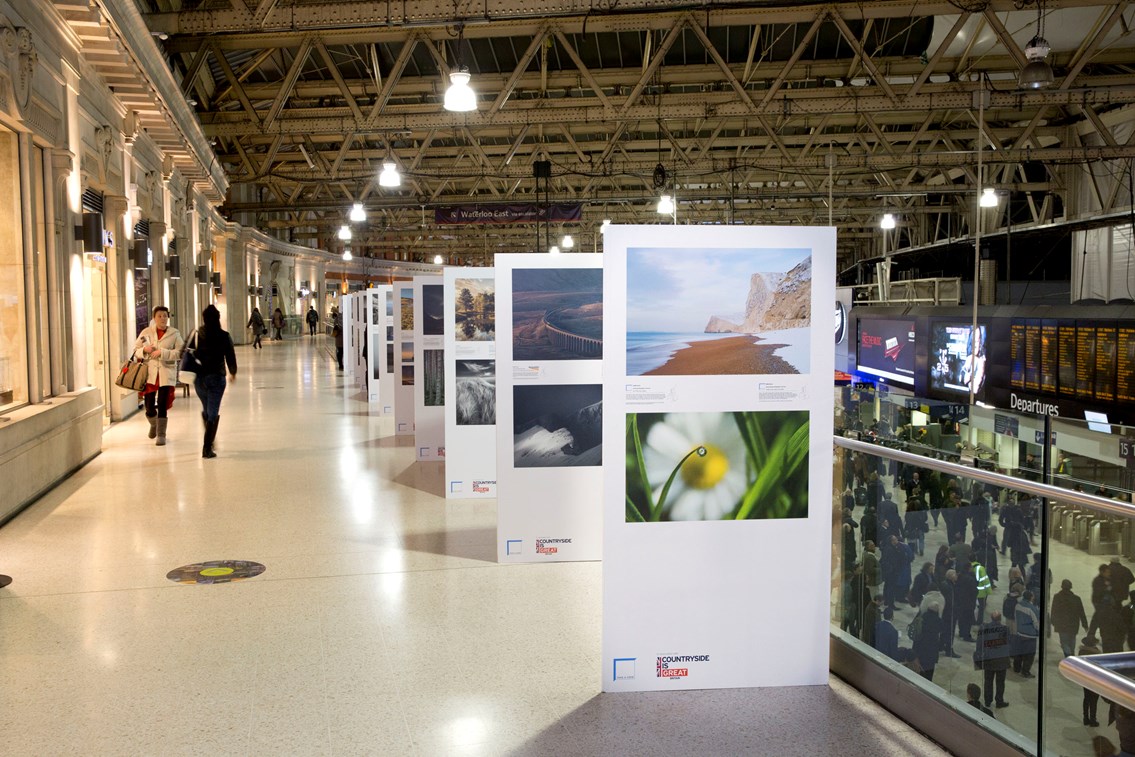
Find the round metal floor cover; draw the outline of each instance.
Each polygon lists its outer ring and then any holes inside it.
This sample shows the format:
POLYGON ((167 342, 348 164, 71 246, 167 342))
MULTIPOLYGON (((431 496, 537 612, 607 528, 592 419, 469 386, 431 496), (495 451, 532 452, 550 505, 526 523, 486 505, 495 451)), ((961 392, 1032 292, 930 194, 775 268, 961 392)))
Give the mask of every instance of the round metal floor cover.
POLYGON ((266 570, 265 566, 259 563, 241 560, 222 560, 199 563, 180 567, 169 572, 166 577, 170 580, 184 584, 213 584, 233 582, 258 576, 266 570))

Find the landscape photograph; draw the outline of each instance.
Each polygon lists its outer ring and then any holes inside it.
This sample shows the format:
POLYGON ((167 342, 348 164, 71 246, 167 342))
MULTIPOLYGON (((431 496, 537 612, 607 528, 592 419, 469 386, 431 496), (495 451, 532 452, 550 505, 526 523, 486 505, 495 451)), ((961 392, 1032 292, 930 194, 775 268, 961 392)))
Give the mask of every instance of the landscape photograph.
POLYGON ((401 371, 401 386, 414 386, 415 380, 414 365, 410 364, 406 365, 403 365, 401 371))
POLYGON ((729 249, 633 248, 627 250, 627 375, 737 375, 800 374, 809 373, 812 258, 810 249, 776 248, 729 249))
POLYGON ((428 349, 423 351, 422 371, 424 402, 424 406, 445 406, 445 400, 444 349, 428 349))
POLYGON ((493 425, 496 421, 496 393, 495 360, 456 360, 456 422, 458 426, 475 425, 493 425))
POLYGON ((422 286, 422 335, 433 335, 440 336, 444 334, 444 287, 440 285, 427 284, 422 286))
POLYGON ((386 314, 389 318, 393 316, 393 291, 385 293, 386 310, 386 314))
POLYGON ((386 351, 387 373, 393 375, 395 370, 395 348, 394 344, 388 342, 386 346, 386 351))
POLYGON ((627 415, 625 522, 652 522, 807 518, 808 512, 810 421, 808 411, 631 413, 627 415))
POLYGON ((413 296, 413 288, 402 288, 400 291, 400 322, 402 331, 412 331, 414 327, 413 296))
POLYGON ((598 360, 602 358, 602 268, 568 268, 564 269, 514 269, 513 274, 513 360, 598 360))
POLYGON ((368 353, 368 359, 373 379, 377 381, 380 377, 380 368, 381 364, 380 359, 382 344, 380 334, 374 333, 371 339, 371 347, 368 353))
POLYGON ((371 324, 377 326, 381 324, 381 307, 379 294, 376 292, 370 292, 371 310, 371 324))
POLYGON ((514 466, 518 468, 527 467, 565 467, 598 466, 602 465, 602 385, 597 384, 581 385, 532 385, 514 386, 514 466))
POLYGON ((455 280, 455 341, 493 341, 495 337, 495 281, 491 279, 481 279, 464 278, 455 280))

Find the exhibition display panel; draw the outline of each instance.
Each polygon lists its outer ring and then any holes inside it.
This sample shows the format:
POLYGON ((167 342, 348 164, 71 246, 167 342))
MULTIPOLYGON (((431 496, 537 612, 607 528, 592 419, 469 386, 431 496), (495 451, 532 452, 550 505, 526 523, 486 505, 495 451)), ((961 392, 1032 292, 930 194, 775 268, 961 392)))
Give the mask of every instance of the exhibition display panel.
POLYGON ((493 268, 448 268, 443 271, 444 289, 444 364, 447 401, 444 408, 446 449, 446 498, 487 498, 496 496, 496 315, 495 276, 493 268))
POLYGON ((496 256, 497 377, 497 515, 498 561, 505 562, 596 560, 601 557, 602 511, 602 431, 603 285, 602 255, 509 254, 496 256))
POLYGON ((831 387, 834 365, 835 230, 831 228, 612 226, 606 232, 604 257, 603 506, 603 690, 624 691, 821 684, 827 682, 832 510, 831 387))
POLYGON ((396 435, 413 435, 415 430, 415 404, 414 399, 415 371, 416 367, 414 349, 415 339, 414 322, 414 287, 412 282, 399 282, 394 285, 393 299, 395 344, 394 351, 395 362, 393 375, 394 407, 396 435))
POLYGON ((368 328, 368 339, 367 394, 370 405, 378 409, 382 415, 392 415, 394 411, 394 392, 395 348, 392 285, 381 285, 367 290, 368 300, 367 318, 368 328))
POLYGON ((415 382, 413 386, 414 398, 414 424, 416 461, 436 461, 445 459, 445 420, 444 409, 446 394, 444 363, 444 329, 443 282, 441 276, 415 276, 413 284, 413 309, 415 382))

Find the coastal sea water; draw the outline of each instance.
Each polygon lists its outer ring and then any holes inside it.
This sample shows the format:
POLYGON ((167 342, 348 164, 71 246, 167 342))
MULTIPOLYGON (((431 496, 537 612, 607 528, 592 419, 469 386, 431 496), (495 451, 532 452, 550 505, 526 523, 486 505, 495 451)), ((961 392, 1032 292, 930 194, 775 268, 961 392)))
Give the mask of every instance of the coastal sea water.
POLYGON ((643 375, 649 371, 662 366, 679 350, 698 342, 724 338, 733 338, 740 335, 733 333, 709 334, 701 333, 658 332, 627 332, 627 375, 643 375))

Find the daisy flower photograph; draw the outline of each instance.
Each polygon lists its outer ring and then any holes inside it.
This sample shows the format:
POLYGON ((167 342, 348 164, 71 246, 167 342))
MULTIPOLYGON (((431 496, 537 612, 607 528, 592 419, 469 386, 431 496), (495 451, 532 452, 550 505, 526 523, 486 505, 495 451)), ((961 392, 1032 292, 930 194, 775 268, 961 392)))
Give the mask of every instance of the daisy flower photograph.
POLYGON ((808 475, 809 415, 807 411, 775 411, 771 412, 693 413, 643 413, 627 415, 626 466, 626 522, 648 522, 806 518, 808 513, 808 475))

